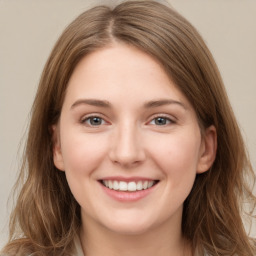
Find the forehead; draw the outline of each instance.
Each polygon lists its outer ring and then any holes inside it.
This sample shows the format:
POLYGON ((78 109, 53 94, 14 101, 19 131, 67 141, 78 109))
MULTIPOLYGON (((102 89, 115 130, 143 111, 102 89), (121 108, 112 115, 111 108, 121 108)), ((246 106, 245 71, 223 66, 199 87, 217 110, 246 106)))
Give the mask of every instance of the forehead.
POLYGON ((134 47, 123 44, 114 44, 91 53, 83 58, 76 67, 69 81, 66 98, 72 100, 83 97, 101 98, 110 100, 116 97, 121 98, 126 102, 130 100, 149 101, 153 98, 162 98, 169 97, 175 100, 181 100, 189 104, 184 96, 170 78, 158 61, 151 56, 140 50, 134 47))

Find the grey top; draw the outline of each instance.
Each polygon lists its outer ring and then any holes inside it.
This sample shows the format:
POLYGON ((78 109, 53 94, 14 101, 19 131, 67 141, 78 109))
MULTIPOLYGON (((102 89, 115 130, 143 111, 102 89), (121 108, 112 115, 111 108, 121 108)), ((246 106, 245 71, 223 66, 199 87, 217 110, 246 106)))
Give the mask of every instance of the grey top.
MULTIPOLYGON (((73 256, 85 256, 83 252, 79 236, 76 236, 75 241, 75 250, 73 256)), ((8 255, 3 254, 0 254, 0 256, 6 256, 8 255)), ((207 256, 207 254, 204 255, 207 256)), ((29 254, 28 256, 30 256, 29 254)))
POLYGON ((73 256, 84 256, 82 249, 82 248, 79 236, 78 235, 75 239, 75 252, 73 256))
MULTIPOLYGON (((85 256, 82 250, 82 248, 79 236, 78 235, 75 239, 75 251, 73 256, 85 256)), ((204 255, 206 256, 209 255, 205 253, 204 255)), ((196 255, 198 255, 197 252, 196 255)))

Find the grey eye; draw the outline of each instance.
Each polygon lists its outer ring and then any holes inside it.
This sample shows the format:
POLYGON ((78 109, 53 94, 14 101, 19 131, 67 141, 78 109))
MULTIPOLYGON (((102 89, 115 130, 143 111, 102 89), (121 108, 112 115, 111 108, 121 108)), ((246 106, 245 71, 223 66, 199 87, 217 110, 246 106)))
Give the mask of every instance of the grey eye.
POLYGON ((166 125, 171 123, 171 120, 167 118, 163 117, 159 117, 155 118, 149 123, 152 124, 160 126, 166 125))
POLYGON ((95 116, 91 116, 93 117, 89 117, 84 120, 83 123, 85 123, 90 126, 99 126, 105 123, 105 122, 102 118, 95 116))

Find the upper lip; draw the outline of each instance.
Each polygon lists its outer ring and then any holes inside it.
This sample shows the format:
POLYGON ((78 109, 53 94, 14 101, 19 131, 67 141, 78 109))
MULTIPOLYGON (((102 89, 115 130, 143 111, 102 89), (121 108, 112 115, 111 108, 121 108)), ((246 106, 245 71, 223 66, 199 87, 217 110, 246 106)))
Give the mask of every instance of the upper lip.
POLYGON ((130 182, 133 181, 156 181, 157 179, 150 178, 144 177, 135 176, 131 177, 115 176, 107 176, 109 177, 104 177, 98 180, 110 180, 130 182))

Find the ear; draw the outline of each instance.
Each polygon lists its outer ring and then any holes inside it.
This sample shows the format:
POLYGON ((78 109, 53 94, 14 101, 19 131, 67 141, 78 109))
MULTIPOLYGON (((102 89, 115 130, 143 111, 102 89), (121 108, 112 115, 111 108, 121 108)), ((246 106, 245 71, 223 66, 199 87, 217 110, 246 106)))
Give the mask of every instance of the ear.
POLYGON ((210 169, 210 168, 214 162, 215 158, 216 158, 217 144, 217 135, 216 128, 212 125, 205 130, 203 136, 202 134, 202 139, 199 158, 197 169, 197 174, 205 172, 210 169))
POLYGON ((59 127, 58 125, 54 125, 50 128, 52 128, 52 132, 53 152, 53 158, 54 164, 56 168, 62 171, 64 171, 64 165, 63 158, 61 150, 60 136, 59 133, 59 127))

